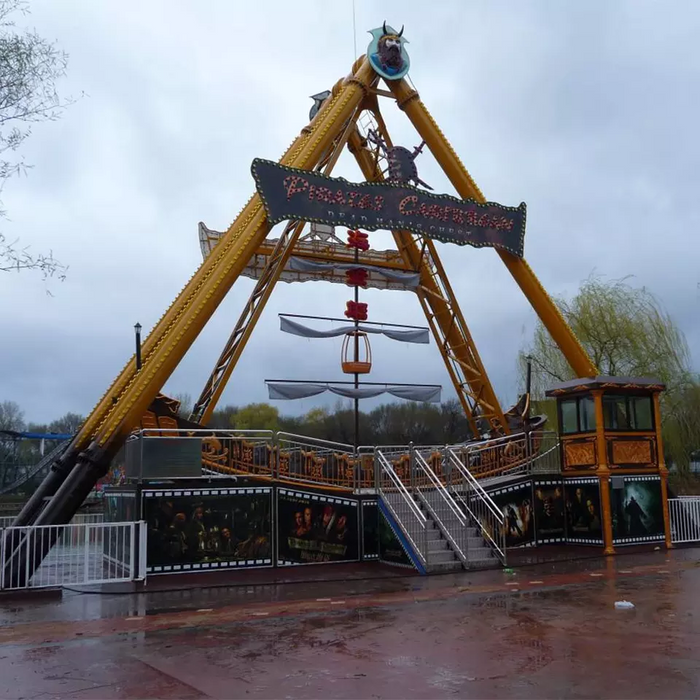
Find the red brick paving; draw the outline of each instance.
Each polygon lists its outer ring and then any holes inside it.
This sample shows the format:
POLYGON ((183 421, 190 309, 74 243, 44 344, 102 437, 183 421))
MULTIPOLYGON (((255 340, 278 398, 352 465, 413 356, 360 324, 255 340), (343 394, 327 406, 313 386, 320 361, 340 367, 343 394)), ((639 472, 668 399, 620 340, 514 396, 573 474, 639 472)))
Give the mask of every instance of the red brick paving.
POLYGON ((696 593, 700 578, 697 557, 686 552, 611 559, 579 566, 523 568, 510 575, 501 571, 406 581, 401 589, 396 582, 379 582, 372 592, 343 594, 342 587, 310 589, 306 586, 289 599, 219 604, 204 611, 193 609, 85 620, 61 616, 59 603, 44 603, 29 612, 34 619, 0 627, 0 698, 277 698, 419 698, 456 697, 686 698, 700 696, 700 607, 696 593), (614 610, 614 602, 625 597, 637 606, 631 611, 614 610))

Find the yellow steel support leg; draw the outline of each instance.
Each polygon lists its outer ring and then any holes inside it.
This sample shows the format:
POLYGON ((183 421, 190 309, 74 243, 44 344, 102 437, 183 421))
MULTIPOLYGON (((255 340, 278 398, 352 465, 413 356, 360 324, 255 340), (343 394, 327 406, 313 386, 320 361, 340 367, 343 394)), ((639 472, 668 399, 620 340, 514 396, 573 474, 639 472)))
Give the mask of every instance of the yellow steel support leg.
MULTIPOLYGON (((198 283, 189 285, 178 298, 169 312, 172 321, 163 329, 162 321, 147 340, 148 351, 145 355, 142 369, 137 373, 129 372, 129 364, 115 384, 125 387, 108 412, 91 416, 82 431, 87 439, 96 434, 98 444, 104 446, 113 441, 119 442, 132 430, 150 403, 177 365, 268 233, 269 227, 260 199, 256 194, 202 265, 196 276, 198 283)), ((309 169, 315 166, 333 143, 376 78, 365 58, 355 63, 353 74, 335 87, 331 98, 318 114, 309 128, 309 133, 301 136, 286 155, 283 162, 293 167, 309 169)))
MULTIPOLYGON (((599 372, 555 305, 525 260, 499 249, 498 254, 536 312, 578 377, 596 376, 599 372)), ((407 115, 462 198, 473 199, 480 202, 486 202, 485 198, 416 92, 404 79, 399 81, 388 81, 388 86, 395 97, 399 106, 407 115)))

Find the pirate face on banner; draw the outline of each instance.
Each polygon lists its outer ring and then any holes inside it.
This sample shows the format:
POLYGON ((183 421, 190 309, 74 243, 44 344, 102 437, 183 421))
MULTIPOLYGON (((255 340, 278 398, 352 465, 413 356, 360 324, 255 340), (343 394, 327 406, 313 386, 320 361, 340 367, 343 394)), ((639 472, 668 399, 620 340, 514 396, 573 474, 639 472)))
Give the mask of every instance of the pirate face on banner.
POLYGON ((369 45, 367 53, 371 65, 378 74, 388 80, 398 80, 404 77, 408 73, 410 66, 410 60, 404 46, 408 41, 402 37, 403 27, 398 33, 384 22, 383 27, 368 31, 372 36, 372 40, 369 45))

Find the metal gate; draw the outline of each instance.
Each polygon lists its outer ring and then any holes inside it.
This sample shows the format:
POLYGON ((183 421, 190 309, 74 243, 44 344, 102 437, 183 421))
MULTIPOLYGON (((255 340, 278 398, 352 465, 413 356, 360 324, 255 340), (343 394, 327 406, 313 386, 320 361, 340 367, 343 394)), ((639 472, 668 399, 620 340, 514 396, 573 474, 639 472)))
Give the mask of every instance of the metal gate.
POLYGON ((108 583, 125 582, 145 579, 146 569, 146 528, 144 522, 100 523, 86 523, 76 524, 17 527, 8 527, 0 530, 0 589, 11 590, 108 583), (41 558, 49 542, 55 542, 46 556, 41 558), (26 567, 25 576, 18 570, 19 562, 26 567), (35 571, 28 580, 26 574, 31 571, 35 571), (24 555, 18 558, 17 553, 22 550, 24 555), (38 567, 34 567, 36 560, 40 560, 38 567))
POLYGON ((668 499, 669 510, 671 529, 671 537, 672 543, 678 543, 700 542, 700 497, 694 496, 668 499))

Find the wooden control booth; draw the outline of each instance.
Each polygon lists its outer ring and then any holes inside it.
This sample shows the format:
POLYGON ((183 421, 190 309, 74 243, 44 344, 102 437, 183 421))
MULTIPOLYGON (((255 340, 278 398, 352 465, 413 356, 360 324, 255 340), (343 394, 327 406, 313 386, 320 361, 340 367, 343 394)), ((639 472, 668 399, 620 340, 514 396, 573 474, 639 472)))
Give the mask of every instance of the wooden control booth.
MULTIPOLYGON (((561 462, 564 481, 574 483, 578 480, 593 481, 592 476, 599 484, 599 503, 605 554, 613 554, 616 546, 662 541, 670 548, 671 544, 667 492, 668 471, 664 463, 659 397, 665 386, 656 380, 647 378, 597 376, 592 378, 577 379, 558 384, 547 391, 547 396, 556 398, 561 448, 561 462)), ((592 513, 596 506, 587 502, 592 513)))

